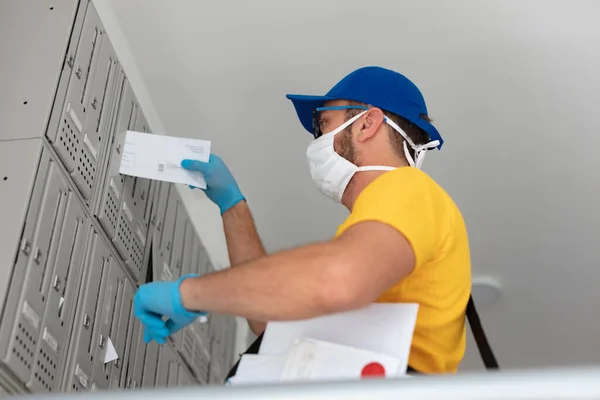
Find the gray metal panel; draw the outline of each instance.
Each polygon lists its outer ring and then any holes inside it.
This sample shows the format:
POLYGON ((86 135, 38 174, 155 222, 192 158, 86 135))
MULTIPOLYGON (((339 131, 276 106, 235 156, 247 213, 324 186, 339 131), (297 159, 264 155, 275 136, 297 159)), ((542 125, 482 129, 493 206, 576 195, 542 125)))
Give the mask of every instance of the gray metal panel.
POLYGON ((155 386, 157 370, 158 366, 159 348, 158 344, 153 341, 147 345, 146 352, 146 356, 144 361, 144 365, 142 383, 142 387, 146 388, 150 388, 155 386))
POLYGON ((210 357, 203 347, 198 343, 195 348, 194 355, 194 360, 192 365, 191 363, 193 374, 199 383, 203 385, 208 384, 209 374, 210 357))
POLYGON ((92 194, 98 190, 99 181, 103 175, 104 154, 110 141, 111 116, 119 68, 113 48, 92 5, 87 10, 79 45, 74 61, 66 98, 64 102, 62 116, 57 133, 49 132, 48 135, 79 190, 89 204, 92 200, 92 194))
POLYGON ((45 131, 64 59, 77 6, 79 0, 21 0, 17 1, 0 1, 0 54, 2 54, 2 74, 0 74, 0 85, 2 92, 0 99, 0 136, 1 140, 42 137, 45 131))
MULTIPOLYGON (((176 281, 181 275, 182 254, 185 237, 185 230, 188 219, 186 210, 182 206, 180 202, 178 193, 173 186, 171 191, 171 195, 177 198, 176 214, 174 220, 171 249, 161 249, 160 254, 163 261, 163 272, 164 276, 160 276, 162 280, 176 281), (170 252, 170 259, 167 257, 170 252), (164 272, 169 269, 168 273, 164 272)), ((185 341, 186 330, 181 330, 169 338, 173 344, 174 348, 179 351, 182 347, 185 341)), ((171 229, 171 225, 169 221, 165 225, 165 235, 171 229)))
POLYGON ((126 263, 130 271, 137 281, 140 278, 144 256, 144 252, 146 243, 147 231, 134 216, 131 210, 134 201, 131 200, 130 196, 124 193, 124 198, 121 207, 121 211, 118 219, 116 235, 112 240, 122 258, 126 263))
POLYGON ((152 259, 151 263, 152 269, 152 277, 154 281, 162 280, 163 281, 170 281, 171 272, 169 267, 162 259, 160 255, 160 249, 159 242, 160 244, 159 234, 155 231, 152 238, 152 259))
POLYGON ((169 336, 167 344, 168 343, 170 343, 174 349, 178 350, 181 346, 182 342, 182 337, 184 333, 184 330, 181 330, 169 336))
POLYGON ((146 283, 148 274, 147 269, 152 266, 151 261, 153 249, 153 245, 152 245, 156 230, 156 226, 152 222, 152 213, 155 206, 156 197, 155 192, 157 192, 158 186, 158 181, 152 181, 150 187, 150 199, 148 202, 148 215, 147 217, 149 221, 148 228, 146 233, 142 264, 140 270, 140 275, 137 280, 138 285, 146 283))
POLYGON ((160 245, 160 255, 165 262, 169 263, 171 256, 173 245, 175 222, 176 222, 177 210, 180 204, 180 199, 177 191, 171 184, 171 188, 167 202, 167 206, 163 223, 163 227, 160 245))
POLYGON ((181 276, 186 229, 189 221, 186 209, 182 201, 178 201, 177 213, 176 216, 173 237, 173 242, 171 254, 171 258, 169 264, 173 272, 173 280, 177 279, 181 276))
MULTIPOLYGON (((147 229, 151 218, 153 185, 154 187, 158 181, 154 181, 147 179, 139 179, 136 186, 136 190, 134 192, 134 199, 139 203, 139 207, 143 207, 142 219, 144 222, 147 229)), ((138 131, 149 133, 151 132, 147 121, 141 110, 140 111, 136 122, 135 129, 138 131)))
POLYGON ((83 274, 80 285, 81 289, 79 295, 77 312, 74 321, 74 329, 71 338, 69 359, 63 384, 63 391, 89 391, 93 382, 91 378, 95 367, 99 369, 104 368, 104 364, 98 354, 100 350, 98 346, 100 333, 100 325, 102 317, 104 300, 101 285, 103 281, 103 276, 107 275, 112 257, 110 252, 104 243, 99 232, 92 226, 88 241, 85 259, 83 265, 83 274))
POLYGON ((214 270, 207 251, 201 241, 200 242, 199 249, 197 270, 200 275, 206 274, 214 270))
POLYGON ((231 363, 233 356, 233 349, 235 337, 235 320, 230 316, 219 314, 212 314, 212 318, 210 322, 211 354, 211 364, 214 364, 214 368, 220 376, 225 374, 231 365, 231 363))
POLYGON ((226 316, 226 330, 225 332, 226 338, 224 342, 224 361, 223 366, 227 369, 234 364, 235 350, 235 345, 237 325, 235 318, 231 316, 226 316))
POLYGON ((191 221, 187 219, 185 230, 185 238, 183 248, 182 265, 181 272, 181 276, 192 273, 196 272, 192 270, 192 266, 194 255, 197 254, 197 250, 195 249, 196 239, 196 233, 193 225, 191 221))
POLYGON ((87 219, 74 193, 71 192, 67 199, 64 221, 56 221, 52 239, 57 241, 57 246, 49 256, 46 262, 46 275, 42 283, 42 299, 45 299, 45 309, 40 327, 41 335, 34 361, 32 374, 26 385, 32 392, 53 391, 60 390, 60 377, 64 370, 65 357, 69 346, 68 335, 73 324, 73 313, 76 302, 79 287, 78 282, 81 269, 87 223, 87 219))
POLYGON ((131 273, 137 281, 141 278, 144 271, 144 264, 149 227, 149 219, 144 220, 146 206, 149 205, 147 200, 149 195, 150 186, 146 184, 142 198, 146 199, 143 203, 139 196, 138 184, 144 184, 144 180, 128 176, 125 181, 124 197, 122 206, 123 210, 117 229, 117 235, 115 243, 123 251, 127 252, 124 258, 131 273), (133 182, 133 186, 129 184, 133 182), (134 196, 137 192, 138 196, 134 196))
POLYGON ((222 362, 222 342, 223 338, 221 334, 222 315, 218 314, 211 314, 210 324, 209 326, 210 344, 211 376, 214 375, 215 371, 220 370, 222 362))
POLYGON ((167 387, 176 387, 178 386, 179 378, 180 364, 175 360, 170 362, 169 363, 168 375, 167 382, 167 387))
POLYGON ((146 209, 149 203, 150 187, 150 180, 131 176, 127 176, 125 180, 124 192, 128 197, 131 212, 134 218, 136 227, 136 229, 138 224, 141 230, 135 234, 145 241, 145 235, 146 235, 149 223, 149 217, 146 213, 146 209))
POLYGON ((98 208, 98 217, 107 234, 111 239, 115 238, 119 217, 121 210, 123 186, 125 177, 119 173, 121 154, 124 142, 124 134, 129 127, 133 126, 135 105, 133 93, 128 81, 125 76, 121 73, 117 86, 119 95, 115 126, 113 128, 113 141, 112 146, 108 154, 109 159, 108 170, 104 180, 103 193, 98 208))
MULTIPOLYGON (((123 257, 132 274, 136 280, 140 280, 144 267, 143 263, 145 254, 146 241, 148 236, 148 231, 150 223, 151 197, 151 180, 130 176, 126 176, 124 181, 122 199, 123 207, 127 207, 123 214, 127 219, 123 224, 119 223, 115 244, 119 247, 120 251, 124 252, 123 257), (134 234, 127 240, 122 239, 129 236, 130 230, 134 234), (119 231, 119 227, 124 230, 121 234, 119 231)), ((138 109, 136 120, 132 129, 139 131, 148 130, 146 121, 142 112, 138 109)))
MULTIPOLYGON (((146 230, 150 221, 149 214, 147 207, 150 202, 150 188, 151 180, 142 178, 132 177, 127 177, 132 179, 131 187, 125 189, 131 196, 134 202, 132 209, 135 218, 143 222, 146 230)), ((136 131, 147 132, 149 131, 147 123, 143 113, 139 109, 135 124, 133 128, 136 131)), ((129 184, 126 181, 126 186, 129 184)))
MULTIPOLYGON (((43 185, 38 185, 34 188, 42 147, 42 139, 36 139, 5 141, 0 141, 0 193, 0 221, 2 221, 2 229, 0 229, 0 310, 4 309, 4 305, 21 237, 23 233, 30 237, 33 227, 29 225, 25 227, 27 231, 23 232, 23 227, 30 203, 30 198, 40 198, 43 185)), ((29 213, 28 218, 35 219, 38 211, 34 203, 29 213)), ((41 181, 47 172, 47 160, 39 170, 41 181)))
POLYGON ((122 94, 115 129, 114 143, 111 151, 108 172, 106 176, 102 199, 100 206, 101 210, 99 215, 99 219, 118 251, 122 260, 126 262, 135 278, 139 280, 143 268, 142 264, 145 256, 144 248, 145 244, 140 238, 146 239, 146 232, 141 228, 139 236, 137 233, 135 216, 131 210, 136 207, 136 201, 132 198, 131 193, 126 192, 125 177, 118 173, 125 132, 133 127, 137 118, 138 106, 130 86, 126 79, 122 83, 122 94))
POLYGON ((120 306, 116 315, 117 319, 113 323, 110 337, 113 342, 116 352, 120 357, 112 363, 110 374, 111 378, 110 389, 123 388, 125 383, 122 381, 123 375, 121 370, 123 365, 127 362, 128 352, 127 340, 131 335, 129 334, 131 318, 133 307, 134 288, 132 284, 124 274, 121 278, 120 302, 120 306))
POLYGON ((155 192, 154 201, 152 212, 152 217, 151 221, 154 225, 154 230, 153 241, 157 242, 152 244, 159 248, 162 241, 162 237, 164 229, 164 223, 166 211, 171 189, 175 187, 167 182, 160 182, 155 192))
POLYGON ((180 355, 183 360, 189 365, 193 364, 194 360, 194 353, 196 342, 196 336, 194 331, 188 326, 183 329, 179 332, 178 339, 175 345, 176 350, 180 355))
POLYGON ((66 97, 75 57, 79 43, 87 8, 91 3, 86 0, 80 1, 76 14, 76 16, 67 50, 67 54, 63 64, 50 117, 46 131, 46 138, 52 143, 55 141, 58 130, 59 123, 61 122, 63 113, 63 107, 66 97))
POLYGON ((227 339, 225 342, 225 350, 224 367, 228 368, 234 364, 235 358, 235 345, 237 333, 237 323, 236 319, 232 316, 227 316, 227 324, 226 328, 227 334, 227 339))
POLYGON ((95 347, 94 357, 101 359, 94 366, 92 374, 92 383, 99 389, 109 389, 111 380, 111 369, 114 362, 107 363, 103 363, 101 358, 104 354, 109 339, 116 345, 111 335, 117 329, 114 325, 118 324, 118 318, 121 305, 121 298, 120 294, 122 293, 125 279, 123 272, 114 257, 110 262, 108 272, 109 273, 103 274, 100 294, 102 301, 98 305, 96 321, 98 333, 94 335, 98 338, 93 344, 95 347))
POLYGON ((201 323, 198 319, 194 324, 194 328, 198 339, 201 346, 210 359, 211 339, 211 330, 212 318, 210 314, 207 322, 201 323))
POLYGON ((163 345, 159 347, 159 352, 156 373, 156 378, 154 383, 154 387, 163 388, 167 386, 168 378, 168 373, 169 361, 168 352, 170 351, 170 347, 167 345, 163 345))
POLYGON ((180 365, 178 373, 178 379, 177 386, 181 387, 190 386, 194 385, 194 380, 191 374, 188 369, 184 365, 180 365))
MULTIPOLYGON (((194 234, 193 234, 191 246, 186 251, 186 255, 191 254, 190 260, 190 264, 188 267, 190 271, 186 273, 194 273, 201 274, 198 270, 198 265, 200 254, 200 240, 196 233, 195 229, 190 221, 190 224, 194 230, 194 234)), ((184 263, 185 266, 185 260, 184 263)), ((187 240, 187 235, 186 238, 187 240)))
POLYGON ((11 395, 24 394, 28 392, 24 387, 21 382, 12 375, 9 370, 5 370, 0 364, 0 397, 4 395, 11 395))
POLYGON ((139 320, 132 314, 131 317, 130 326, 132 326, 132 333, 130 341, 130 346, 128 354, 127 365, 125 369, 125 388, 130 389, 135 389, 141 386, 143 377, 146 353, 146 345, 143 339, 143 328, 139 320))
POLYGON ((208 383, 208 373, 210 361, 210 348, 209 325, 208 323, 200 323, 198 319, 195 323, 190 324, 190 330, 194 333, 195 339, 193 361, 190 365, 195 376, 200 383, 208 383))
POLYGON ((214 385, 223 384, 223 383, 225 376, 222 371, 222 368, 220 364, 214 360, 211 359, 211 363, 209 369, 209 376, 208 381, 209 385, 214 385))
POLYGON ((130 254, 139 248, 139 244, 135 243, 135 239, 133 227, 133 223, 135 222, 131 213, 129 202, 125 199, 123 199, 119 211, 117 222, 115 235, 112 240, 122 260, 129 260, 130 254))
MULTIPOLYGON (((177 374, 175 368, 173 368, 172 364, 177 364, 178 362, 176 354, 172 348, 168 344, 160 346, 156 376, 155 387, 168 387, 170 382, 172 378, 169 376, 173 373, 177 374)), ((175 382, 177 382, 177 378, 175 378, 175 382)))
POLYGON ((28 381, 31 373, 41 334, 40 326, 45 308, 46 297, 43 293, 44 284, 50 281, 52 253, 58 244, 59 232, 64 215, 69 195, 68 187, 56 163, 47 161, 48 157, 44 154, 41 166, 48 169, 48 176, 36 181, 36 187, 42 188, 40 206, 37 198, 32 198, 32 211, 28 216, 26 224, 33 227, 33 232, 26 231, 22 241, 24 250, 19 253, 8 296, 0 330, 0 355, 7 366, 24 382, 28 381), (39 214, 34 212, 40 207, 39 214))

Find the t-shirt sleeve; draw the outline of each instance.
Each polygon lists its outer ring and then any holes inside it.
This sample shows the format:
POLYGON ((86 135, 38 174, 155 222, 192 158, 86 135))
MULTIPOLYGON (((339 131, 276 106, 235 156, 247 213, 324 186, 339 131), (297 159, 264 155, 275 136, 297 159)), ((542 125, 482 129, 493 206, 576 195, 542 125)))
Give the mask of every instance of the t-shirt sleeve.
POLYGON ((338 235, 355 224, 366 221, 378 221, 391 226, 400 232, 410 243, 415 254, 416 261, 415 268, 431 260, 436 254, 442 242, 448 231, 448 216, 445 192, 425 173, 412 167, 405 167, 386 173, 378 178, 364 189, 357 199, 351 214, 338 230, 338 235))

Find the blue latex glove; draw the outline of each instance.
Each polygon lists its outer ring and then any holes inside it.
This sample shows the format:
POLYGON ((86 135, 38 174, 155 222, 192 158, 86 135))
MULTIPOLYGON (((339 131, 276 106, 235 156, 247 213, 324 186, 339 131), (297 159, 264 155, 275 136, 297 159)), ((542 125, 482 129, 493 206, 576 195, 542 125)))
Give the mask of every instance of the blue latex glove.
POLYGON ((207 189, 203 189, 209 199, 215 203, 220 209, 221 215, 239 202, 245 199, 240 190, 236 181, 227 167, 221 158, 215 154, 211 154, 208 162, 203 162, 196 160, 183 160, 180 165, 185 169, 202 173, 207 184, 207 189))
POLYGON ((154 282, 141 285, 137 291, 134 300, 134 315, 140 320, 144 327, 144 339, 145 343, 149 343, 153 339, 160 344, 164 344, 167 337, 175 333, 199 317, 208 314, 203 312, 194 312, 186 310, 183 306, 179 288, 182 281, 187 278, 197 276, 197 274, 192 274, 181 277, 177 282, 154 282))

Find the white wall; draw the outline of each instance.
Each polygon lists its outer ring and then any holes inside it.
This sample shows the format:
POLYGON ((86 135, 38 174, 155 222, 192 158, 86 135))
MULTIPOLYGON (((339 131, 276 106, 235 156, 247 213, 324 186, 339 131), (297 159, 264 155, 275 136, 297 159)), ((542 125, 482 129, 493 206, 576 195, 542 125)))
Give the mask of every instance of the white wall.
MULTIPOLYGON (((213 150, 224 157, 248 198, 267 249, 274 250, 330 237, 347 213, 316 192, 307 171, 304 153, 311 137, 302 130, 285 95, 289 92, 323 93, 351 69, 374 63, 405 72, 423 90, 436 125, 446 140, 443 151, 430 153, 424 167, 452 195, 465 216, 470 235, 474 274, 493 275, 504 285, 499 303, 479 311, 501 364, 510 367, 600 362, 600 319, 595 318, 600 301, 596 283, 600 280, 600 215, 598 211, 600 158, 600 122, 597 110, 600 99, 600 2, 592 0, 513 0, 393 1, 304 0, 300 1, 240 0, 96 0, 97 5, 103 3, 126 37, 133 60, 168 134, 213 140, 213 150)), ((190 210, 196 207, 202 239, 213 242, 210 254, 217 259, 225 254, 217 214, 199 200, 190 202, 190 210)), ((471 348, 464 367, 478 367, 471 348)))

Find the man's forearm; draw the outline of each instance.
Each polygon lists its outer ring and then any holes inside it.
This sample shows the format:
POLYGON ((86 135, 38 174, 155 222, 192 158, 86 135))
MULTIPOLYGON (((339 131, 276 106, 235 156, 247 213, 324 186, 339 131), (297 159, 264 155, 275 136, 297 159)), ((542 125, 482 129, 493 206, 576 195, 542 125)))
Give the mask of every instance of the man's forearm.
POLYGON ((322 243, 280 253, 200 277, 187 279, 182 282, 180 288, 183 305, 186 309, 220 313, 244 317, 250 320, 299 320, 342 311, 358 307, 371 299, 363 299, 349 282, 346 268, 347 260, 340 260, 332 243, 322 243))
MULTIPOLYGON (((265 256, 266 253, 256 229, 249 207, 245 201, 241 201, 224 213, 222 217, 230 262, 232 267, 235 267, 242 264, 265 256)), ((263 332, 266 326, 266 321, 261 321, 248 319, 248 323, 252 331, 257 335, 263 332)))
POLYGON ((231 265, 235 266, 267 255, 265 251, 258 234, 249 208, 245 201, 241 201, 224 213, 222 217, 224 229, 228 250, 231 265))

